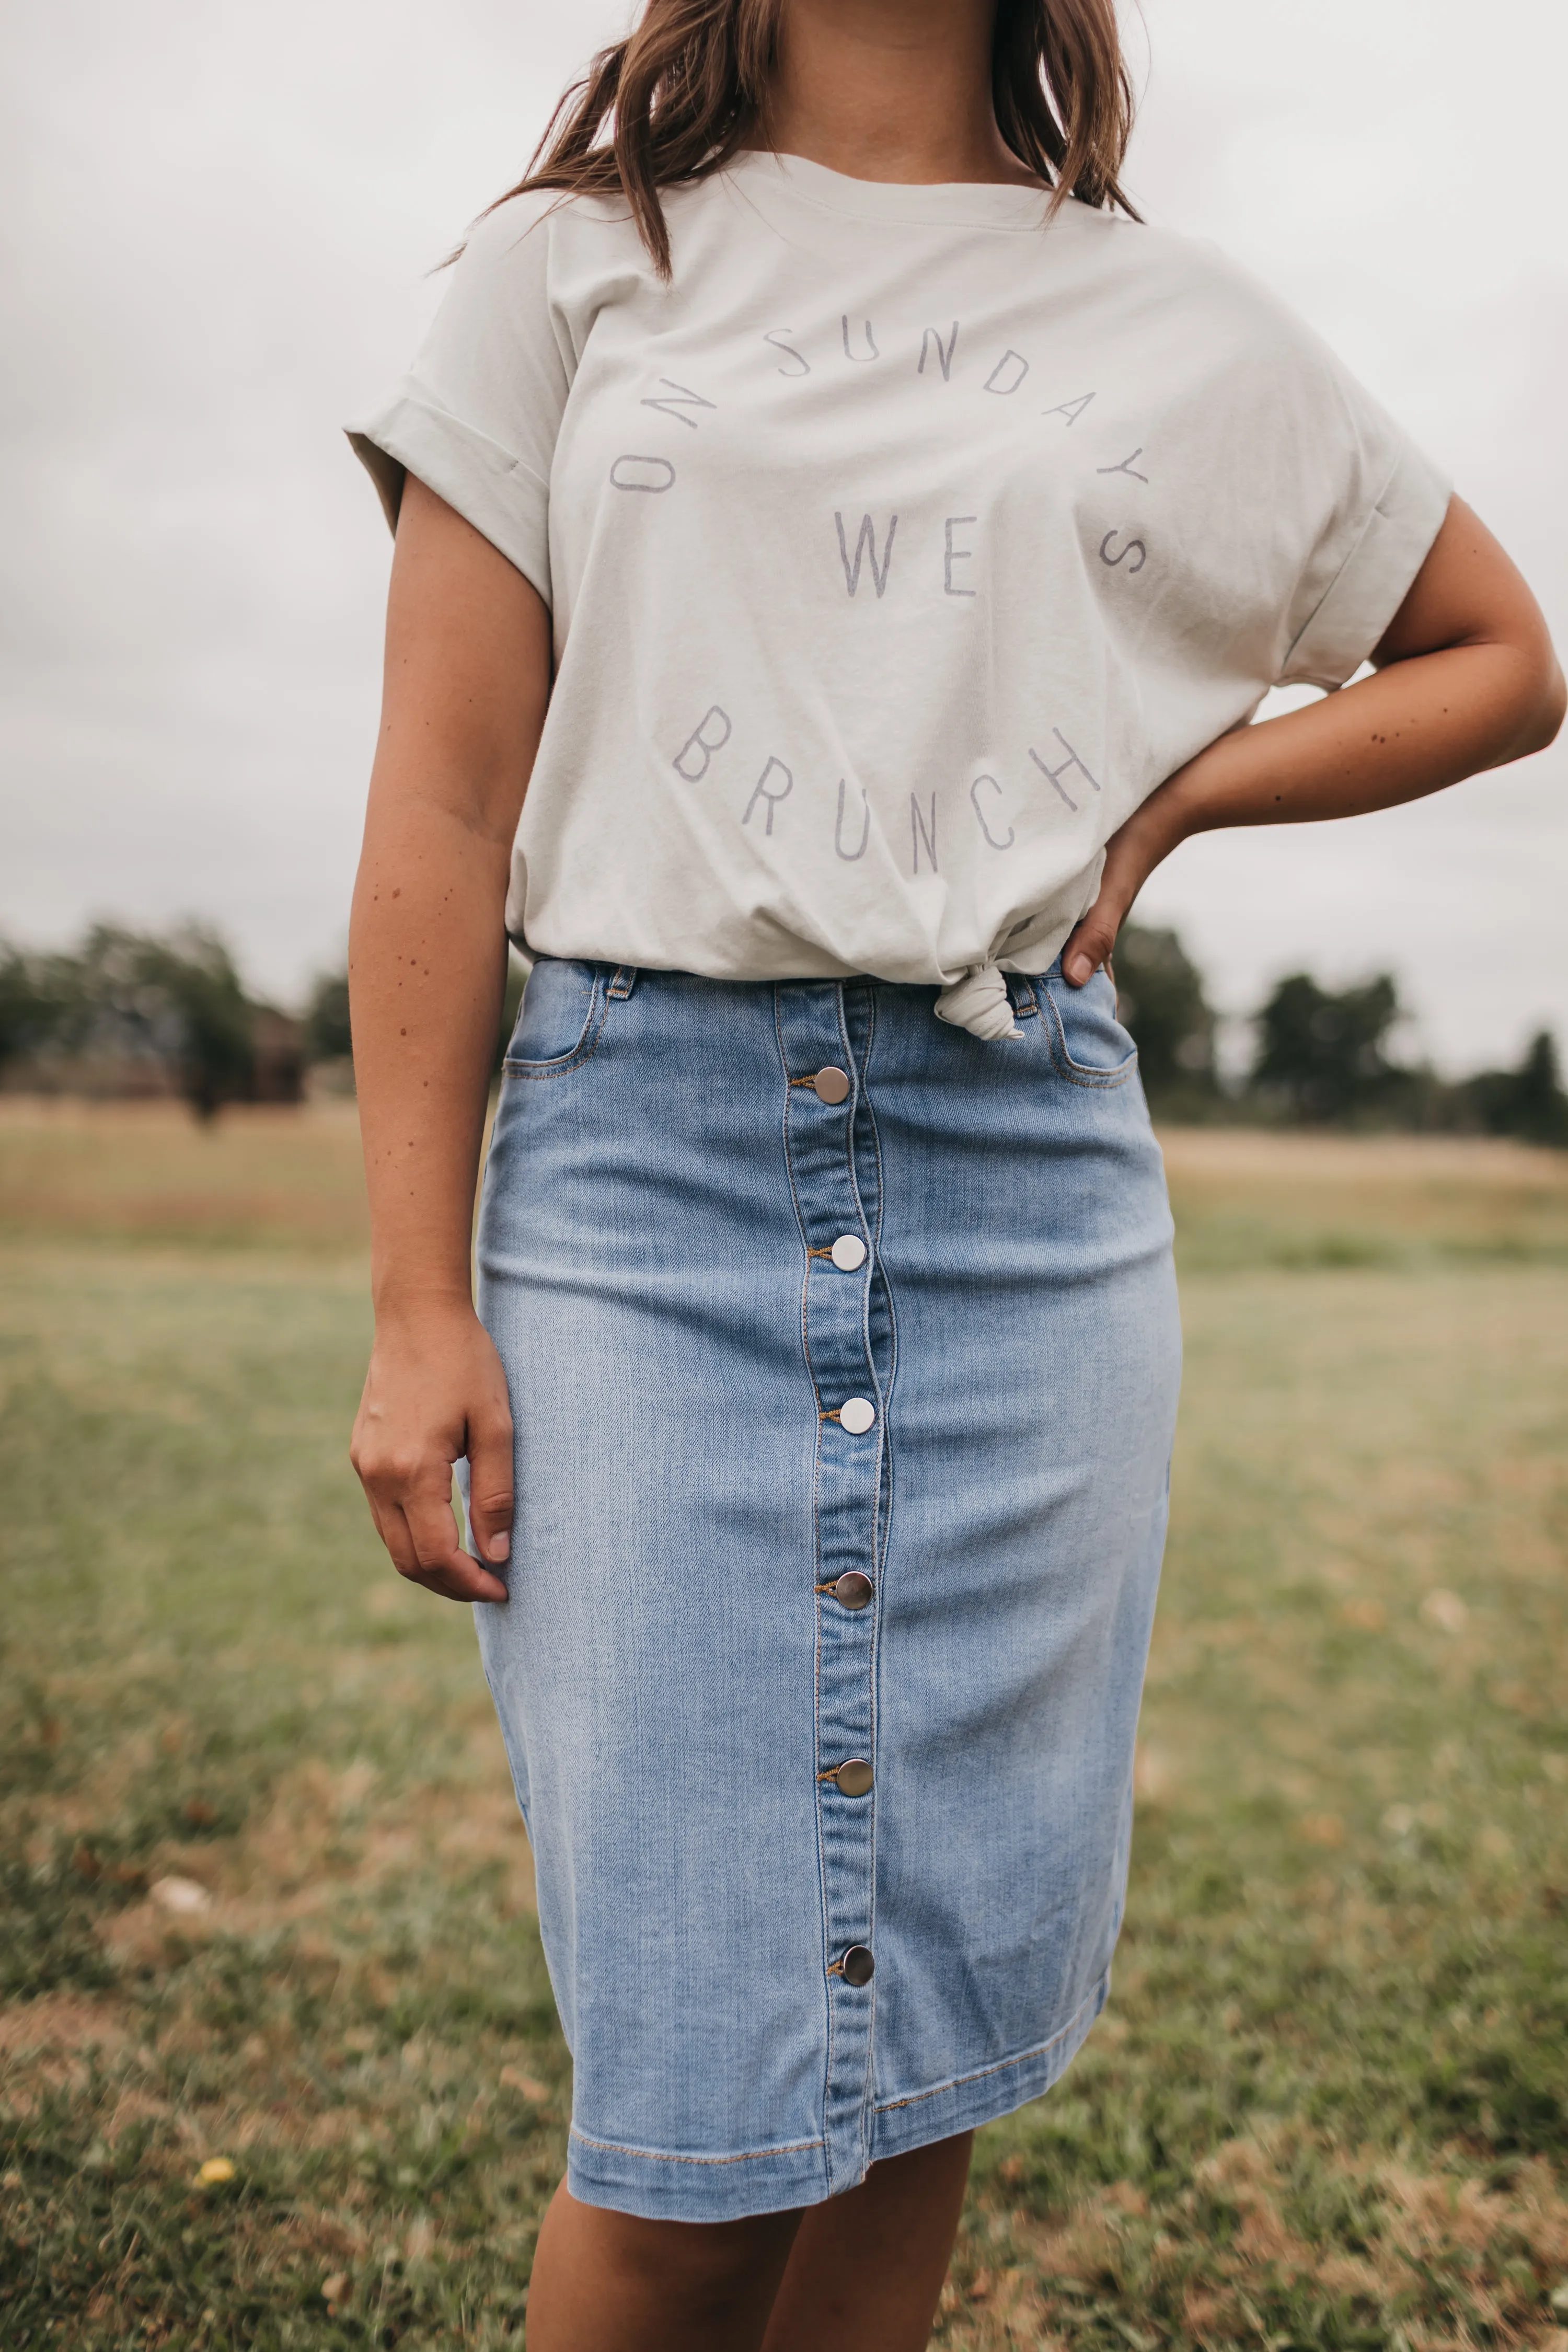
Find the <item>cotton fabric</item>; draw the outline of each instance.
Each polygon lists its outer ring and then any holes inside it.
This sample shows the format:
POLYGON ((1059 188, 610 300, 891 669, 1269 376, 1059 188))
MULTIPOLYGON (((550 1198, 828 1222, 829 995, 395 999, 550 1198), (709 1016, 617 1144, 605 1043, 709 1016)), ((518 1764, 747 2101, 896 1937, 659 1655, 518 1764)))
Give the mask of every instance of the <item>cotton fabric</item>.
POLYGON ((871 981, 743 982, 548 959, 534 969, 508 1057, 484 1186, 478 1244, 480 1311, 504 1363, 516 1425, 516 1509, 506 1604, 476 1609, 480 1644, 535 1855, 543 1946, 574 2065, 568 2183, 582 2200, 649 2217, 705 2221, 814 2203, 858 2183, 868 2164, 982 2123, 1043 2092, 1065 2069, 1102 2005, 1124 1896, 1136 1718, 1163 1536, 1179 1345, 1163 1172, 1109 979, 1075 992, 1055 972, 1008 983, 1018 1037, 1005 1052, 931 1018, 935 990, 871 981), (847 1794, 828 1776, 848 1759, 871 1766, 872 1786, 847 1794), (807 1082, 831 1066, 851 1081, 838 1104, 807 1082))
POLYGON ((1096 891, 1105 839, 1163 778, 1286 681, 1339 686, 1376 646, 1442 522, 1448 485, 1309 330, 1212 247, 1068 203, 1044 226, 1045 197, 1021 187, 865 184, 799 159, 752 153, 707 182, 666 193, 675 275, 662 285, 623 204, 533 194, 507 201, 473 230, 426 343, 403 383, 350 429, 393 518, 409 468, 498 546, 551 604, 558 677, 513 855, 508 927, 529 951, 745 979, 870 975, 948 988, 939 1010, 993 1041, 1012 1031, 1002 972, 1045 971, 1096 891))

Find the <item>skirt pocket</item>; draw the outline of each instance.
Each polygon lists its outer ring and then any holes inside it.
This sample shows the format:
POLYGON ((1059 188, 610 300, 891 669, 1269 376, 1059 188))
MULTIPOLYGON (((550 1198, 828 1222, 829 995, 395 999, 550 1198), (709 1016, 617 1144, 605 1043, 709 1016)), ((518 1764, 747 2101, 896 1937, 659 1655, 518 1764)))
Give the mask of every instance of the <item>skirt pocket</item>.
POLYGON ((605 969, 592 962, 545 957, 535 963, 528 980, 513 1035, 505 1056, 504 1070, 510 1076, 538 1079, 563 1074, 578 1066, 595 1047, 607 1007, 605 969))
POLYGON ((1126 1083, 1138 1066, 1136 1043, 1117 1018, 1115 984, 1102 969, 1079 990, 1053 975, 1039 983, 1042 1013, 1053 1059, 1059 1073, 1073 1083, 1093 1087, 1113 1087, 1126 1083))

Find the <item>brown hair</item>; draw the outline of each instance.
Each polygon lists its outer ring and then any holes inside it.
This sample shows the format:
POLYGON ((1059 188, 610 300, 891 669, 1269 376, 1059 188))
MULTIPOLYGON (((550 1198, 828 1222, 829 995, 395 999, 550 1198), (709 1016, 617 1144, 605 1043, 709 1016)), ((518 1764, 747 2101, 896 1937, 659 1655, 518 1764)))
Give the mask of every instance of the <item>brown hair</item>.
MULTIPOLYGON (((599 52, 584 78, 563 93, 522 180, 496 202, 534 189, 624 197, 661 276, 670 273, 669 238, 658 191, 722 170, 753 131, 765 131, 768 88, 776 61, 781 0, 647 0, 630 37, 599 52)), ((1020 161, 1052 190, 1050 212, 1070 194, 1095 207, 1117 206, 1136 219, 1118 180, 1131 127, 1134 101, 1111 0, 998 0, 993 43, 993 97, 1001 137, 1020 161)))

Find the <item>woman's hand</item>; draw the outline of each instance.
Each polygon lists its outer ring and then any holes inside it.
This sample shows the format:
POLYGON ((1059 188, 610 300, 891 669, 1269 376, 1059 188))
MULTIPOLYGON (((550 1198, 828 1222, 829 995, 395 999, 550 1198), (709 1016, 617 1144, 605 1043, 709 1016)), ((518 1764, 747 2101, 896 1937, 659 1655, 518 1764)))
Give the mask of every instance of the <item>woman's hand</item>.
POLYGON ((1295 712, 1227 732, 1164 782, 1110 839, 1099 896, 1066 942, 1062 971, 1072 986, 1082 986, 1109 956, 1122 921, 1148 875, 1189 835, 1222 827, 1330 819, 1394 806, 1545 748, 1563 723, 1564 684, 1540 608, 1508 556, 1477 517, 1457 498, 1414 583, 1372 658, 1377 674, 1295 712))
POLYGON ((1162 800, 1169 786, 1161 786, 1108 841, 1099 891, 1092 906, 1075 927, 1062 952, 1062 972, 1072 987, 1082 987, 1111 955, 1121 927, 1150 874, 1177 845, 1183 835, 1173 831, 1168 821, 1169 803, 1162 800))
POLYGON ((513 1506, 513 1431, 504 1375, 494 1347, 470 1307, 461 1302, 405 1319, 381 1317, 351 1444, 351 1459, 364 1489, 376 1529, 400 1574, 440 1595, 459 1601, 505 1601, 506 1585, 459 1546, 451 1499, 453 1464, 466 1455, 469 1465, 469 1518, 476 1547, 485 1559, 501 1563, 508 1557, 513 1506))

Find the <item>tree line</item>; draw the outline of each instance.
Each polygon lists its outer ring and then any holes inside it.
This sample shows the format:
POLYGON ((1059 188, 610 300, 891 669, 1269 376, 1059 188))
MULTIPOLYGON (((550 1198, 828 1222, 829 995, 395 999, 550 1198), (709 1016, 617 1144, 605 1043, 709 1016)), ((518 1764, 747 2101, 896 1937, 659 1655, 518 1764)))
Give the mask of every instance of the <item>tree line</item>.
MULTIPOLYGON (((1390 974, 1335 992, 1304 972, 1280 979, 1252 1019, 1252 1056, 1240 1076, 1222 1074, 1215 1053, 1218 1024, 1201 974, 1173 929, 1125 925, 1113 961, 1121 1017, 1138 1042, 1142 1079, 1155 1115, 1170 1118, 1494 1134, 1568 1149, 1568 1108, 1553 1035, 1539 1032, 1516 1066, 1446 1082, 1426 1065, 1398 1059, 1393 1042, 1405 1013, 1390 974)), ((231 1102, 302 1100, 310 1069, 327 1065, 350 1080, 352 1054, 346 970, 322 973, 297 1014, 251 998, 221 937, 195 923, 155 934, 98 923, 74 952, 35 952, 0 943, 0 1085, 11 1090, 180 1093, 202 1119, 231 1102)), ((497 1061, 517 1010, 521 977, 514 959, 497 1061)))
POLYGON ((188 923, 159 935, 97 923, 75 951, 31 952, 0 942, 0 1083, 11 1090, 119 1095, 176 1093, 205 1120, 228 1103, 260 1100, 297 1102, 303 1098, 309 1065, 350 1055, 346 975, 327 975, 316 986, 301 1016, 250 997, 226 943, 208 927, 188 923))
POLYGON ((1428 1064, 1398 1059, 1393 1041, 1406 1015, 1392 974, 1334 992, 1302 971, 1280 979, 1251 1020, 1252 1053, 1239 1077, 1222 1078, 1215 1054, 1217 1023, 1200 972, 1172 929, 1129 924, 1122 930, 1113 959, 1121 1017, 1139 1044, 1142 1077, 1153 1112, 1167 1118, 1248 1120, 1324 1127, 1498 1135, 1568 1149, 1568 1095, 1563 1090, 1557 1045, 1549 1030, 1535 1034, 1517 1067, 1482 1071, 1458 1081, 1444 1080, 1428 1064))

